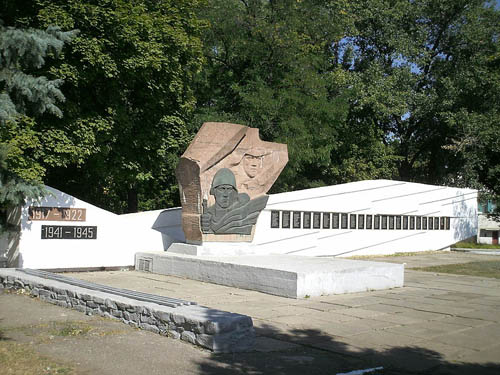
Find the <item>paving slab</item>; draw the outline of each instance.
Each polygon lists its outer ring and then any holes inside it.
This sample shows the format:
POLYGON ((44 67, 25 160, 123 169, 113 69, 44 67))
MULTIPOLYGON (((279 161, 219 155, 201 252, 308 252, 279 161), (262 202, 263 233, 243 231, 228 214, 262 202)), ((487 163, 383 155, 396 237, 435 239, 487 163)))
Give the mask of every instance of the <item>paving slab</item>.
MULTIPOLYGON (((351 294, 292 299, 176 277, 131 271, 117 272, 76 273, 69 276, 145 292, 193 300, 212 309, 221 309, 252 317, 258 344, 262 349, 258 356, 239 354, 235 357, 220 357, 200 360, 204 365, 183 368, 186 373, 301 373, 318 373, 333 374, 383 365, 387 374, 500 374, 500 348, 498 344, 499 330, 500 280, 463 276, 430 273, 408 270, 406 274, 406 283, 403 288, 351 294)), ((446 260, 446 254, 439 253, 435 263, 477 260, 469 257, 446 260)), ((425 255, 425 262, 432 263, 432 255, 425 255)), ((418 257, 410 257, 417 264, 418 257)), ((192 355, 185 360, 193 361, 192 355)))
POLYGON ((471 329, 471 327, 461 325, 453 324, 441 320, 437 321, 428 322, 428 321, 411 324, 407 324, 395 327, 392 327, 385 330, 387 332, 425 339, 426 340, 432 339, 436 337, 448 334, 451 332, 458 333, 465 333, 471 329))

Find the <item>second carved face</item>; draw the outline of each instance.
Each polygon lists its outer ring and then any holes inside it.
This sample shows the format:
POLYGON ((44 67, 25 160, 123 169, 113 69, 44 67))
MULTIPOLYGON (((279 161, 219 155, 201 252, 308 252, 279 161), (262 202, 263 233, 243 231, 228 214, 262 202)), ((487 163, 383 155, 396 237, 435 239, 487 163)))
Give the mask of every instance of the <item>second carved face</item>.
POLYGON ((261 168, 262 157, 260 156, 254 156, 247 154, 246 154, 243 159, 243 167, 245 172, 250 178, 254 178, 258 173, 260 166, 261 168))

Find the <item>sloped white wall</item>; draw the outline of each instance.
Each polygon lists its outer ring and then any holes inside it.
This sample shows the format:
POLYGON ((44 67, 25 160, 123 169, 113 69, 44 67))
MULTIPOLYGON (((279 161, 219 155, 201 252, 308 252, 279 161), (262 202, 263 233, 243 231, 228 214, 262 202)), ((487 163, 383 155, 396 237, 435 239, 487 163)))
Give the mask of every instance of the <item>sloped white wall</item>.
POLYGON ((261 254, 273 253, 315 256, 345 256, 379 254, 393 254, 398 252, 436 250, 445 248, 458 241, 477 235, 477 191, 473 190, 387 180, 368 180, 339 185, 271 195, 265 209, 259 217, 253 244, 256 248, 255 252, 261 254), (374 215, 440 216, 451 217, 450 230, 408 230, 342 229, 316 229, 270 228, 272 210, 279 211, 335 212, 340 213, 374 215))
MULTIPOLYGON (((445 248, 456 242, 477 235, 477 191, 472 190, 386 180, 371 180, 272 195, 259 217, 253 242, 249 244, 240 244, 239 253, 270 254, 289 254, 311 256, 343 256, 381 254, 392 254, 398 252, 435 250, 445 248), (330 212, 351 214, 429 216, 450 217, 450 230, 425 230, 325 229, 271 228, 271 211, 330 212)), ((82 268, 132 266, 135 252, 164 251, 174 242, 186 242, 181 226, 181 209, 177 208, 122 215, 113 214, 55 189, 49 188, 52 193, 40 202, 28 202, 21 210, 21 232, 16 259, 11 259, 10 267, 39 268, 82 268), (32 206, 82 208, 86 210, 86 222, 28 221, 28 208, 32 206), (97 226, 97 239, 80 240, 74 239, 41 239, 41 225, 70 225, 97 226)), ((204 243, 216 253, 225 248, 234 248, 235 244, 204 243)))
POLYGON ((38 202, 29 202, 22 208, 21 221, 21 234, 19 248, 19 258, 16 265, 12 266, 27 268, 73 268, 130 266, 134 264, 134 254, 138 251, 160 251, 164 250, 162 234, 153 228, 155 222, 161 214, 162 210, 126 215, 117 215, 92 205, 53 188, 48 188, 51 193, 38 202), (28 210, 29 206, 80 208, 86 208, 86 221, 29 221, 28 210), (97 226, 97 239, 41 239, 42 225, 60 225, 97 226))

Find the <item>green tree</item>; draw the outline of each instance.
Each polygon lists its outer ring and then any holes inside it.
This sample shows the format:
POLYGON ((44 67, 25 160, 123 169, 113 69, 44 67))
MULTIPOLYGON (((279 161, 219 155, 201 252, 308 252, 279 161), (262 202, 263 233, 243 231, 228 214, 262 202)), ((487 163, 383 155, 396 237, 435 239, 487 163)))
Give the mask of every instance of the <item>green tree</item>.
POLYGON ((197 113, 193 121, 195 127, 204 120, 233 121, 260 128, 262 139, 286 143, 289 150, 289 164, 275 185, 273 191, 291 190, 367 178, 391 177, 395 165, 390 152, 381 141, 381 131, 373 126, 369 129, 346 125, 349 100, 355 100, 349 76, 335 57, 338 52, 335 48, 353 24, 350 1, 247 1, 239 0, 227 1, 211 0, 201 12, 210 25, 203 38, 207 63, 199 80, 197 113))
POLYGON ((398 157, 398 179, 440 184, 444 183, 474 187, 478 182, 477 170, 486 167, 483 160, 472 167, 464 153, 455 152, 452 146, 467 133, 475 133, 486 126, 490 130, 498 127, 498 90, 496 74, 488 59, 493 54, 498 52, 499 13, 493 3, 480 0, 454 0, 440 1, 424 0, 410 1, 361 0, 353 3, 353 10, 356 17, 352 31, 342 43, 341 61, 349 72, 354 89, 358 94, 350 105, 349 126, 375 123, 388 147, 392 148, 398 157))
POLYGON ((71 43, 58 63, 51 66, 49 73, 50 78, 64 80, 65 103, 60 106, 65 116, 55 121, 37 121, 36 130, 53 139, 53 148, 44 155, 43 162, 47 168, 46 183, 98 205, 119 212, 165 207, 178 200, 174 170, 178 156, 189 142, 190 136, 185 125, 195 102, 190 83, 202 64, 200 33, 202 25, 195 16, 197 0, 94 0, 38 0, 24 2, 9 10, 12 19, 40 28, 56 23, 64 30, 80 29, 80 33, 71 43), (67 147, 58 147, 56 140, 66 138, 67 147), (63 164, 60 160, 61 155, 67 155, 63 164))
POLYGON ((6 222, 6 211, 11 207, 21 204, 25 198, 39 198, 44 192, 41 180, 44 171, 42 166, 28 153, 30 148, 36 148, 40 143, 40 138, 36 131, 30 129, 34 122, 34 117, 40 117, 47 113, 60 117, 62 113, 57 104, 65 99, 59 88, 63 80, 51 80, 42 75, 46 60, 59 55, 65 43, 69 42, 75 36, 76 31, 61 32, 58 27, 50 26, 45 30, 15 28, 11 26, 4 26, 3 20, 0 20, 0 233, 9 228, 6 222))

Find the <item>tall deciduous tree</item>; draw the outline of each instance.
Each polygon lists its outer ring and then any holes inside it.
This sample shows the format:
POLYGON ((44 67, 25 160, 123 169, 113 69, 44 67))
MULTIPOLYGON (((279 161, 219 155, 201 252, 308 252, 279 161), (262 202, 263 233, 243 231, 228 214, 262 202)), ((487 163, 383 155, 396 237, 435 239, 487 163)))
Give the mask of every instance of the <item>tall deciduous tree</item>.
MULTIPOLYGON (((53 137, 66 136, 79 151, 74 159, 62 166, 52 166, 47 173, 46 182, 96 204, 118 212, 164 207, 178 200, 174 172, 178 156, 190 140, 185 123, 195 103, 190 83, 202 64, 201 45, 199 35, 202 25, 195 16, 197 0, 53 0, 39 0, 32 4, 27 4, 28 14, 14 14, 19 19, 25 19, 30 24, 42 26, 57 24, 65 30, 79 29, 80 33, 72 42, 60 63, 50 69, 51 77, 64 80, 63 90, 67 99, 62 108, 66 115, 58 121, 37 123, 37 129, 44 132, 52 127, 60 131, 53 137)), ((65 153, 67 149, 54 149, 54 154, 65 153)))
POLYGON ((390 154, 381 141, 380 131, 373 126, 368 129, 354 126, 346 127, 349 100, 355 100, 348 74, 334 58, 338 52, 334 48, 353 25, 354 19, 350 12, 350 1, 323 1, 307 0, 299 2, 281 1, 234 0, 228 1, 211 0, 202 14, 211 25, 204 37, 207 64, 197 92, 199 101, 195 123, 200 123, 202 119, 237 121, 260 129, 264 139, 287 143, 289 151, 290 162, 273 190, 291 190, 366 178, 391 177, 394 165, 390 154))
POLYGON ((351 73, 354 89, 360 94, 351 103, 348 121, 349 125, 375 123, 382 132, 384 141, 399 156, 398 175, 401 179, 432 183, 448 183, 472 186, 477 180, 464 166, 468 162, 449 146, 454 144, 463 132, 471 128, 480 129, 479 123, 473 124, 469 121, 478 116, 491 125, 497 124, 498 88, 495 83, 495 70, 488 61, 491 55, 498 52, 498 31, 500 27, 500 14, 491 2, 480 0, 451 0, 443 1, 421 0, 412 1, 358 0, 353 3, 356 18, 353 31, 339 46, 343 50, 342 61, 351 73))

